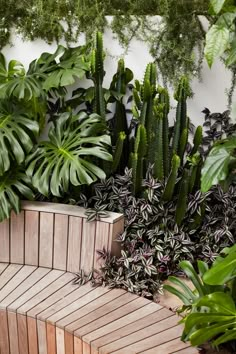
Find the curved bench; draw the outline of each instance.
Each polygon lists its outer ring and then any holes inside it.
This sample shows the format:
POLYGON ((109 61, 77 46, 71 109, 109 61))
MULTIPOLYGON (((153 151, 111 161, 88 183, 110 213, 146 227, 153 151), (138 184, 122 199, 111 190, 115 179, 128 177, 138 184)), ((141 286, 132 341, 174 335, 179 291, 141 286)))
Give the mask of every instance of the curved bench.
POLYGON ((177 325, 179 319, 172 312, 148 300, 129 293, 121 289, 110 289, 102 287, 92 288, 89 283, 80 287, 73 285, 74 272, 79 270, 84 263, 88 268, 95 265, 98 261, 95 256, 96 245, 104 247, 114 253, 119 251, 112 241, 117 233, 123 229, 123 217, 118 214, 112 214, 109 218, 89 224, 85 221, 84 211, 80 208, 44 203, 24 203, 22 212, 19 216, 12 215, 11 219, 0 224, 0 285, 0 354, 95 354, 102 353, 127 354, 131 353, 164 354, 172 353, 187 354, 198 352, 179 340, 183 328, 177 325))

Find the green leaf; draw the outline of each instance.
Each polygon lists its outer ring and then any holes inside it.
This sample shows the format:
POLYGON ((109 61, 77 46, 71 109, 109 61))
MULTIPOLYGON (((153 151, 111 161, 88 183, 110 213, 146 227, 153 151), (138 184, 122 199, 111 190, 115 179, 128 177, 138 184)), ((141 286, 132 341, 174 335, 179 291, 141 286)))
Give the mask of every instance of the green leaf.
POLYGON ((70 184, 75 186, 93 183, 97 178, 104 179, 106 176, 104 172, 99 166, 99 159, 111 161, 112 157, 107 150, 110 141, 110 136, 102 134, 104 130, 100 117, 95 114, 88 116, 84 113, 78 115, 72 116, 68 113, 63 113, 57 120, 54 127, 49 130, 49 141, 41 142, 36 149, 27 159, 27 174, 32 178, 32 182, 35 188, 42 194, 46 196, 51 192, 55 196, 60 196, 68 190, 70 184), (97 132, 93 137, 90 132, 97 132))
POLYGON ((0 222, 6 218, 10 218, 10 212, 13 208, 16 214, 20 212, 20 199, 23 197, 28 200, 32 200, 34 197, 31 187, 30 179, 26 175, 22 167, 11 166, 11 169, 5 173, 0 177, 0 222))
POLYGON ((221 10, 223 7, 226 1, 227 0, 210 0, 212 7, 215 13, 218 14, 221 10))
POLYGON ((226 258, 214 265, 205 273, 203 278, 205 283, 212 285, 223 285, 225 284, 234 277, 236 276, 236 250, 235 248, 234 252, 229 253, 226 257, 226 258))
POLYGON ((214 25, 213 25, 207 33, 206 37, 205 56, 209 66, 210 68, 216 59, 217 58, 222 55, 227 48, 229 44, 230 38, 230 32, 228 28, 222 26, 214 25))
POLYGON ((236 138, 231 139, 214 146, 208 156, 204 164, 202 171, 201 188, 202 192, 207 192, 213 185, 217 185, 221 181, 225 180, 227 178, 229 170, 229 165, 233 159, 232 154, 236 146, 236 138))

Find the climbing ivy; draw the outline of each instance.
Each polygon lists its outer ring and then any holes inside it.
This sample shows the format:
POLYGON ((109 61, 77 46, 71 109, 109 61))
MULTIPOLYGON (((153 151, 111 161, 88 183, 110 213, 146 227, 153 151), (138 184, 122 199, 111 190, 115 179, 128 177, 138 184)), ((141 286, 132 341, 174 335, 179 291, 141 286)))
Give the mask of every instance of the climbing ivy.
POLYGON ((199 75, 203 56, 204 36, 205 34, 198 16, 208 14, 209 1, 204 0, 126 0, 121 2, 120 0, 23 0, 19 1, 11 0, 1 0, 0 15, 0 49, 9 43, 12 28, 26 40, 42 39, 49 43, 55 40, 58 42, 63 39, 68 43, 76 42, 80 33, 85 33, 88 40, 96 30, 104 31, 105 26, 110 27, 126 50, 132 38, 144 40, 148 44, 150 51, 157 63, 160 72, 167 82, 174 84, 178 78, 184 74, 191 77, 199 75), (106 15, 113 15, 113 20, 109 21, 106 15), (162 18, 152 17, 160 14, 162 18), (158 22, 162 24, 157 26, 158 22))

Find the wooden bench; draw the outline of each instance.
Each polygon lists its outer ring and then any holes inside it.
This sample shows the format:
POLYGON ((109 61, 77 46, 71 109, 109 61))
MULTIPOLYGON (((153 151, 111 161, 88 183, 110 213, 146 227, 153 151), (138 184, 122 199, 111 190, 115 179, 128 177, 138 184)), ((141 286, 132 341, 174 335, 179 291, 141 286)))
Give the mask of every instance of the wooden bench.
POLYGON ((95 251, 104 247, 115 254, 120 253, 116 242, 112 242, 118 232, 123 230, 123 217, 119 214, 112 214, 106 219, 87 224, 83 208, 44 203, 24 203, 22 212, 19 216, 12 215, 11 219, 0 224, 0 354, 95 354, 102 353, 127 354, 131 353, 164 354, 172 353, 187 354, 198 352, 179 340, 183 328, 177 324, 179 319, 170 311, 157 304, 129 293, 121 289, 110 289, 102 287, 92 288, 89 284, 79 287, 72 284, 74 273, 85 267, 88 272, 93 266, 99 266, 95 251))

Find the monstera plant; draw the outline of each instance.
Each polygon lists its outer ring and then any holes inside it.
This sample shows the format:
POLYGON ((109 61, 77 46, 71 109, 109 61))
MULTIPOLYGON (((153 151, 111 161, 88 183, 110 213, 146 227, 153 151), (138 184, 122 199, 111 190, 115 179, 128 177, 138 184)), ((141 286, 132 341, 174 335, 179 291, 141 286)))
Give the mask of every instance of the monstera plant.
POLYGON ((55 126, 50 129, 49 134, 49 141, 40 142, 35 151, 29 155, 26 161, 28 166, 27 171, 28 176, 32 178, 32 182, 35 188, 43 195, 48 196, 50 191, 52 195, 60 197, 62 193, 67 191, 70 184, 77 186, 83 184, 89 185, 98 178, 103 179, 106 177, 104 171, 94 163, 100 159, 112 161, 112 156, 107 152, 107 148, 110 143, 110 136, 103 134, 104 126, 101 122, 101 117, 95 114, 88 116, 84 113, 77 115, 73 115, 70 113, 63 113, 56 121, 55 126))
POLYGON ((223 255, 218 257, 210 269, 204 262, 198 262, 198 266, 199 276, 189 262, 182 262, 180 265, 187 276, 192 282, 195 290, 191 290, 187 285, 177 278, 171 276, 169 279, 173 284, 178 286, 178 289, 172 286, 166 285, 165 289, 177 296, 183 301, 184 305, 181 311, 185 312, 185 318, 181 321, 185 326, 182 338, 185 342, 189 340, 193 346, 201 345, 209 341, 215 348, 222 344, 229 344, 235 348, 236 334, 236 245, 222 251, 223 255))
POLYGON ((37 143, 47 121, 48 103, 48 97, 56 97, 67 94, 67 86, 84 77, 89 68, 89 62, 86 58, 86 46, 73 48, 66 48, 60 45, 54 53, 43 53, 40 58, 30 63, 27 71, 19 61, 11 60, 8 65, 2 53, 0 56, 0 211, 0 221, 9 216, 12 208, 19 213, 21 197, 32 199, 35 191, 47 195, 49 191, 54 195, 58 196, 67 190, 69 184, 89 184, 99 177, 104 177, 104 172, 93 163, 92 158, 112 159, 106 150, 109 143, 109 138, 104 132, 104 127, 100 122, 99 116, 94 115, 90 117, 84 115, 72 116, 68 113, 63 114, 50 130, 48 142, 37 143))

